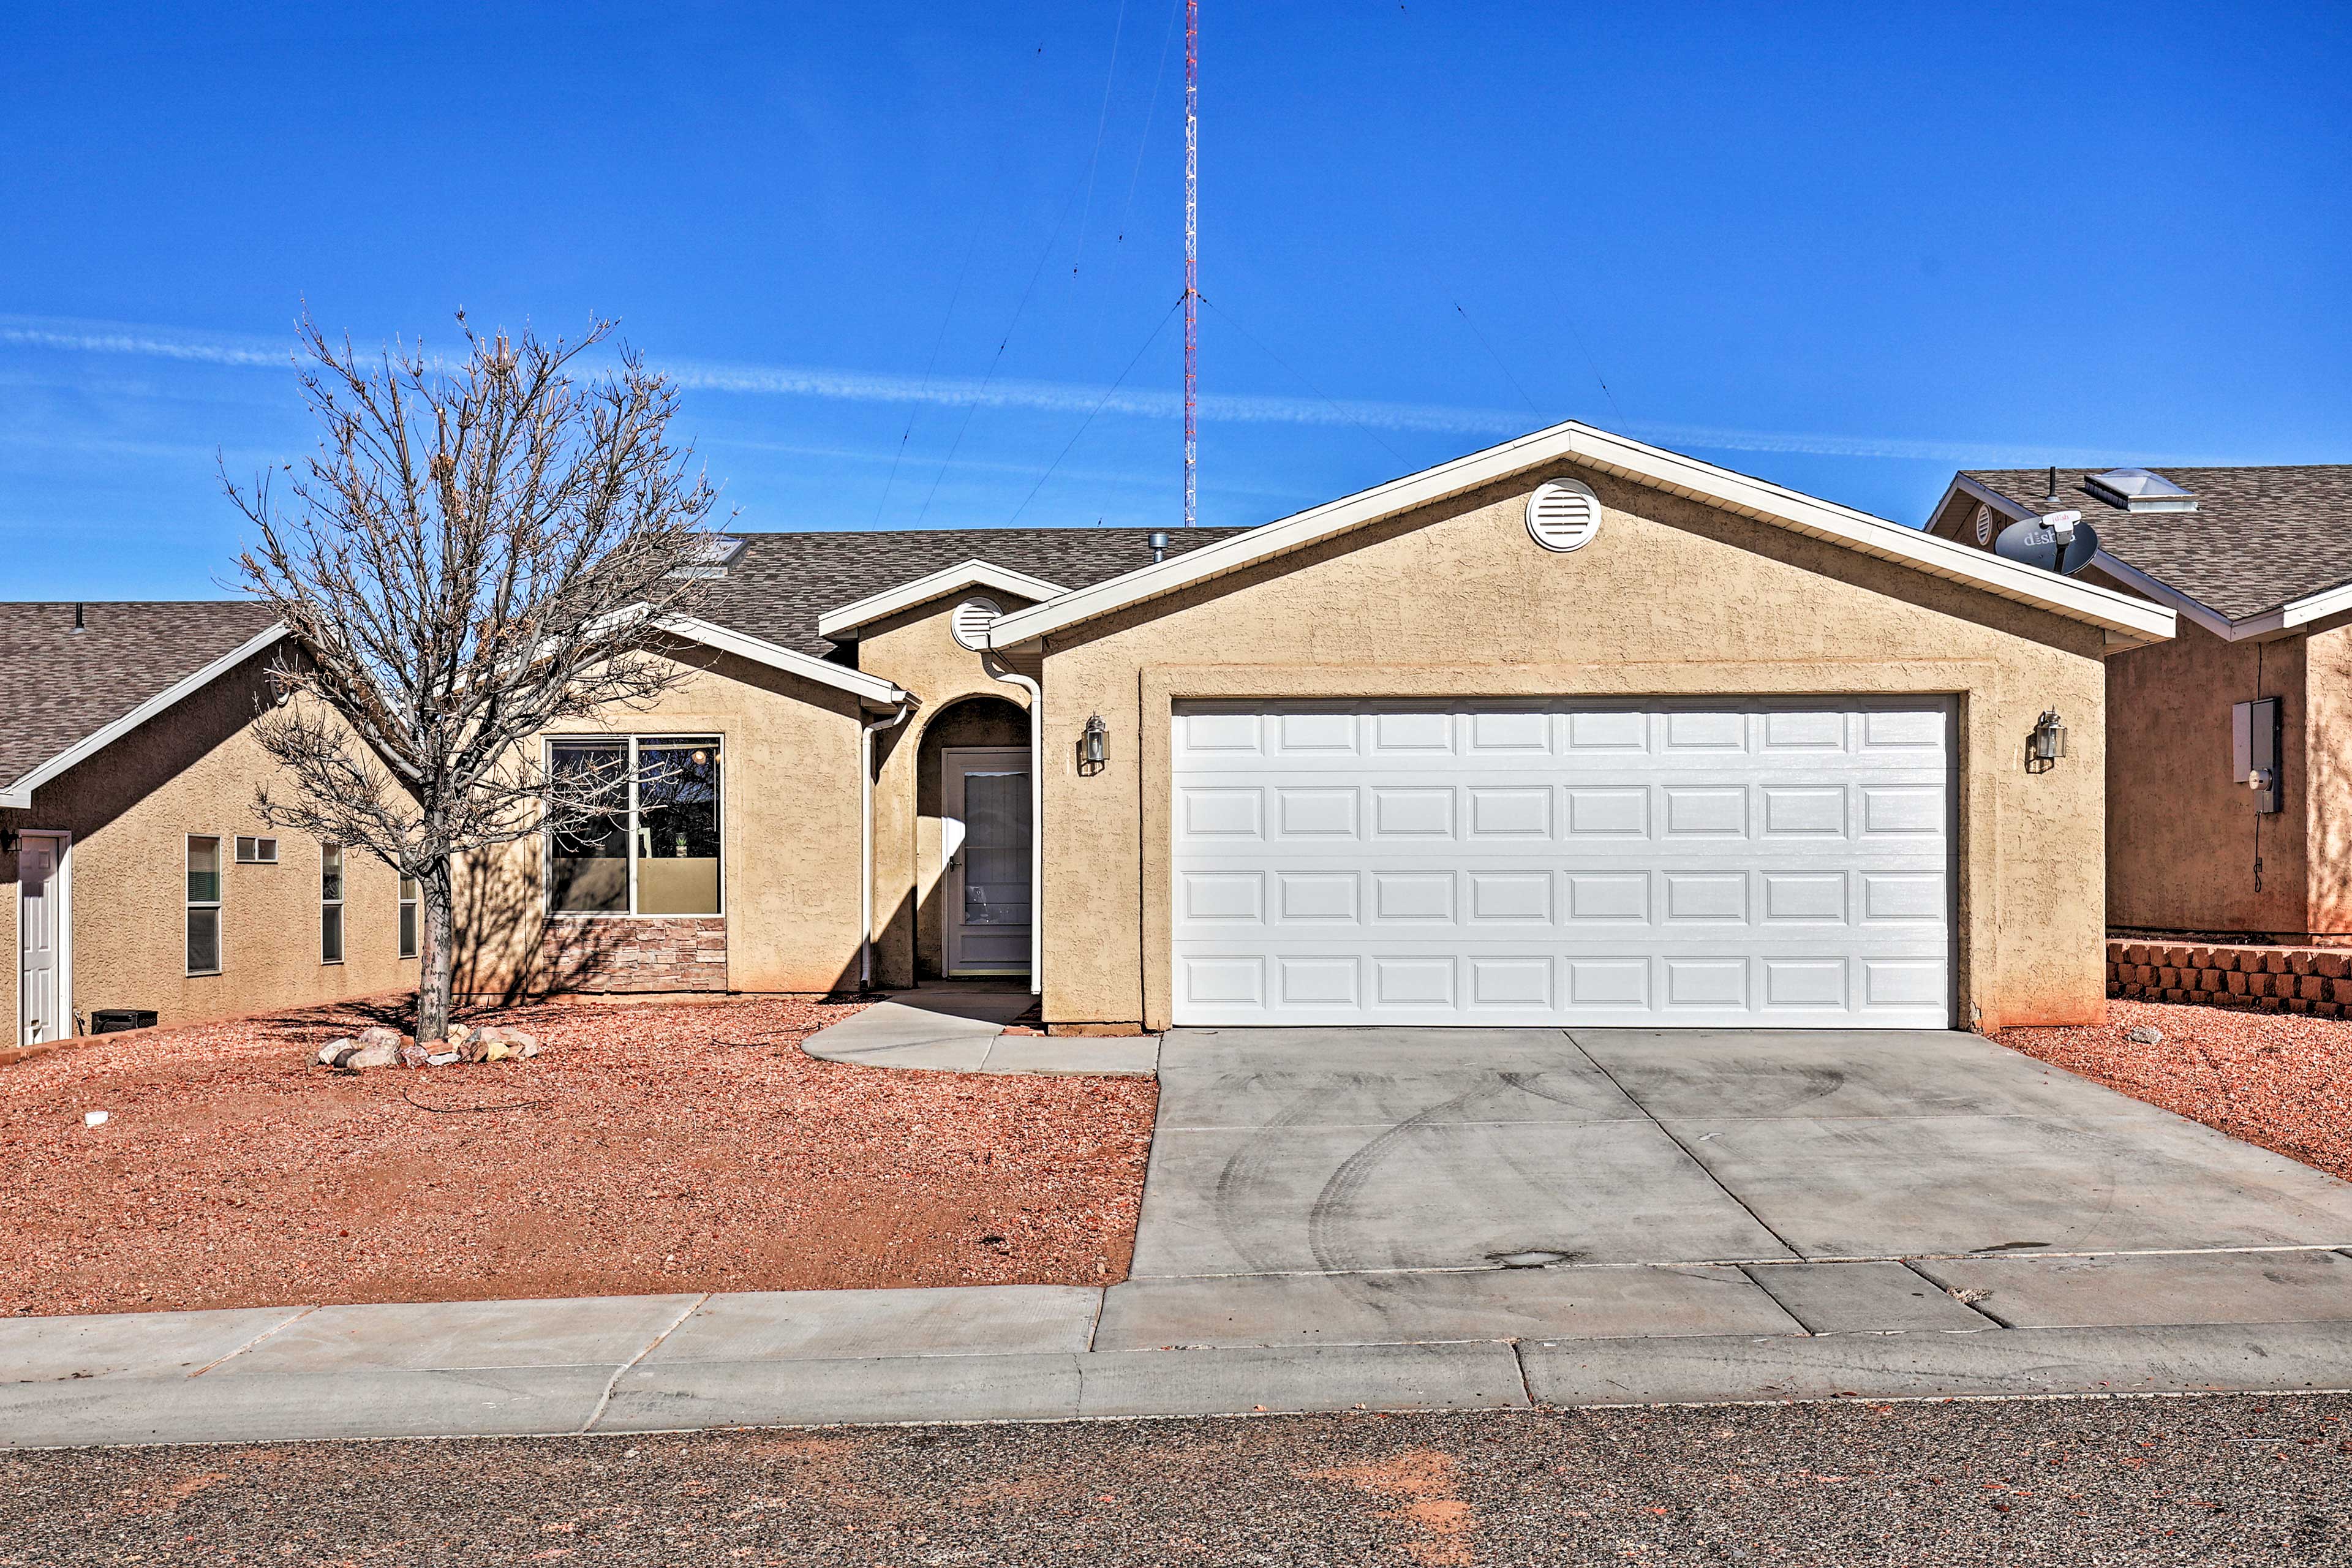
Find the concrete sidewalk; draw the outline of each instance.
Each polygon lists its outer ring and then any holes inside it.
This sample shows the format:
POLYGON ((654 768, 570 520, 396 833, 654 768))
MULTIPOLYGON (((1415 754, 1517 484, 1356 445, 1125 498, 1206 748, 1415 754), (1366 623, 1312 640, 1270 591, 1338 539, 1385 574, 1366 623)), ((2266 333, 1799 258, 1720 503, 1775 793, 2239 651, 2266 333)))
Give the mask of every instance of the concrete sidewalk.
POLYGON ((732 1426, 1026 1420, 1304 1411, 1516 1408, 1654 1402, 2352 1389, 2352 1257, 2317 1248, 2241 1252, 1660 1266, 1580 1266, 1407 1273, 1133 1280, 1107 1288, 1032 1286, 280 1309, 0 1321, 0 1447, 676 1430, 732 1426))
POLYGON ((1004 1033, 1006 1026, 1030 1009, 1035 999, 1024 987, 974 983, 934 984, 889 994, 842 1023, 818 1032, 802 1044, 807 1054, 824 1059, 907 1069, 1036 1075, 1151 1076, 1157 1068, 1158 1037, 1103 1038, 1004 1033))

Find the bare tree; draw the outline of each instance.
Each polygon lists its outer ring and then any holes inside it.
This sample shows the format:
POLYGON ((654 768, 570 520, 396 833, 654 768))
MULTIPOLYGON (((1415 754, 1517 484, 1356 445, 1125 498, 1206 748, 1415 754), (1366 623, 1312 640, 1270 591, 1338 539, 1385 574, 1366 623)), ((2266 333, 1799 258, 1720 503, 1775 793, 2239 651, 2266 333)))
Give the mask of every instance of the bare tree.
POLYGON ((573 363, 613 330, 600 321, 579 341, 480 337, 458 314, 467 355, 449 365, 398 345, 365 360, 303 319, 300 387, 321 432, 317 454, 242 489, 224 475, 224 488, 259 535, 236 562, 243 589, 282 616, 298 646, 272 671, 281 701, 258 721, 258 741, 290 775, 291 790, 259 789, 254 806, 263 821, 367 852, 419 885, 423 919, 416 1038, 440 1040, 450 1021, 454 862, 529 838, 582 828, 611 810, 615 781, 591 771, 558 774, 542 765, 535 738, 561 721, 651 703, 688 673, 660 652, 664 617, 690 613, 702 590, 715 492, 665 434, 677 405, 676 388, 624 348, 617 369, 593 375, 573 363))

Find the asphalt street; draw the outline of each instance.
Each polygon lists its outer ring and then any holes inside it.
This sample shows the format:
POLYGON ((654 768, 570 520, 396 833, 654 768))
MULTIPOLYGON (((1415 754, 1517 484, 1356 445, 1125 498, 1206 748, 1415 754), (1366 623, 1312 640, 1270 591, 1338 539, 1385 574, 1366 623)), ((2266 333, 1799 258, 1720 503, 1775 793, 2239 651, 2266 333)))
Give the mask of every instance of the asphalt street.
POLYGON ((1668 1408, 1439 1415, 1359 1415, 1016 1426, 709 1432, 689 1436, 204 1447, 17 1453, 0 1459, 0 1563, 856 1563, 924 1565, 1181 1564, 1770 1563, 1842 1564, 2352 1563, 2352 1396, 2217 1397, 1668 1408))

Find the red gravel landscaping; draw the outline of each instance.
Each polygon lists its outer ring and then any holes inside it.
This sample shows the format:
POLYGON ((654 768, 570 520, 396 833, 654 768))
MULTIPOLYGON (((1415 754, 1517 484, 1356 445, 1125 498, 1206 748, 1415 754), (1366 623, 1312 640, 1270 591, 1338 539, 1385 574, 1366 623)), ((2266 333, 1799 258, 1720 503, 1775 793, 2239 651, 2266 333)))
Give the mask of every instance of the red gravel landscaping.
POLYGON ((2200 1005, 2117 1000, 2109 1002, 2109 1022, 2101 1026, 2012 1028, 1995 1037, 2003 1045, 2345 1179, 2352 1179, 2352 1021, 2200 1005), (2163 1038, 2154 1046, 2131 1041, 2126 1031, 2141 1026, 2158 1030, 2163 1038))
POLYGON ((366 1006, 101 1038, 0 1068, 0 1314, 29 1314, 781 1289, 1108 1281, 1126 1274, 1157 1094, 1150 1079, 1006 1077, 898 1071, 809 1058, 798 1043, 857 1005, 764 998, 698 1005, 551 1005, 496 1015, 545 1040, 535 1060, 342 1075, 306 1063, 317 1044, 377 1018, 366 1006))

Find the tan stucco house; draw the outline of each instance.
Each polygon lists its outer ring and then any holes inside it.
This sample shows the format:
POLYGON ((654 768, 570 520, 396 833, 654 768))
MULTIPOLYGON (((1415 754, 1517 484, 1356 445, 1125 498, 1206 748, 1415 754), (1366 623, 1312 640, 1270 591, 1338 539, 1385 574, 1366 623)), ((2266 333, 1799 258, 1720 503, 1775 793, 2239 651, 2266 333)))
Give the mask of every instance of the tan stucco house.
POLYGON ((1989 550, 2008 526, 2053 512, 2076 510, 2096 531, 2099 548, 2080 576, 2176 611, 2178 637, 2119 653, 2106 662, 2107 918, 2117 933, 2323 945, 2352 944, 2352 465, 1961 471, 1927 521, 1930 534, 1989 550))
MULTIPOLYGON (((664 627, 683 678, 658 703, 541 738, 548 767, 625 765, 633 784, 608 821, 469 867, 459 886, 460 988, 469 993, 824 993, 973 976, 1027 977, 1049 1029, 1083 1035, 1192 1026, 1990 1026, 2097 1018, 2105 1006, 2106 714, 2112 661, 2170 638, 2175 611, 2116 586, 2061 576, 1580 424, 1565 424, 1252 530, 1068 529, 732 534, 711 556, 708 601, 664 627), (2072 726, 2070 755, 2037 761, 2031 737, 2053 710, 2072 726)), ((319 850, 283 845, 269 873, 235 858, 254 759, 242 733, 271 632, 221 624, 105 721, 0 758, 9 909, 22 931, 34 833, 71 833, 75 1008, 143 1005, 179 1018, 213 1004, 187 991, 242 971, 256 982, 231 1012, 309 998, 361 975, 357 912, 341 974, 317 973, 315 908, 284 891, 319 850), (215 977, 180 973, 197 837, 221 844, 222 908, 269 907, 222 929, 277 933, 215 977), (136 935, 84 931, 98 902, 136 935)), ((406 982, 390 925, 368 928, 370 983, 406 982)), ((399 900, 350 868, 349 907, 390 920, 399 900)))
POLYGON ((473 988, 804 991, 1025 973, 1052 1030, 1114 1033, 1185 1025, 1989 1026, 2099 1017, 2105 1004, 2104 721, 2109 658, 2168 638, 2174 612, 2116 588, 2059 576, 1588 426, 1570 423, 1254 530, 740 534, 696 621, 671 627, 690 678, 656 708, 548 739, 551 766, 577 747, 637 758, 638 797, 610 824, 481 881, 504 942, 473 988), (2053 710, 2073 726, 2071 755, 2036 763, 2028 740, 2053 710))
POLYGON ((188 1023, 388 991, 415 983, 415 904, 389 869, 362 855, 259 826, 251 810, 256 784, 276 769, 253 739, 252 723, 271 695, 267 668, 282 652, 283 632, 260 607, 237 601, 0 605, 0 944, 14 959, 0 971, 1 1048, 89 1032, 113 1012, 188 1023))

